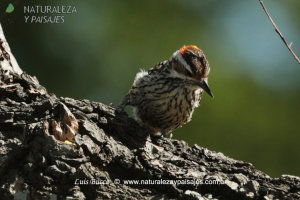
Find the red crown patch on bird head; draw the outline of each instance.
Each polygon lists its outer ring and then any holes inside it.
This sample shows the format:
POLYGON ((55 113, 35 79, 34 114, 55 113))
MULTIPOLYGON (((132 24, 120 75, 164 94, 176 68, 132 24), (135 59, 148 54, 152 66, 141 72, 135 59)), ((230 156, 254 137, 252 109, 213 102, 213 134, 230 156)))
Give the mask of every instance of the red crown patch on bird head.
POLYGON ((185 51, 192 50, 199 50, 199 48, 197 46, 193 45, 188 45, 190 46, 183 46, 180 50, 180 54, 183 55, 187 52, 185 51))

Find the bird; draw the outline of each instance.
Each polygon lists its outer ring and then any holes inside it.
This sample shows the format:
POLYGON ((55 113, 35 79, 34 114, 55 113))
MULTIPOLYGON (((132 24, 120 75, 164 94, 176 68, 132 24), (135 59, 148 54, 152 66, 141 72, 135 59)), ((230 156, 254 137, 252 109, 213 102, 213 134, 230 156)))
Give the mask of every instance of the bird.
POLYGON ((133 107, 133 113, 137 122, 149 132, 152 136, 168 136, 174 130, 189 122, 196 107, 198 107, 204 91, 213 98, 213 94, 208 84, 208 76, 210 72, 210 67, 207 58, 203 51, 195 45, 188 45, 180 48, 179 50, 175 51, 169 59, 159 63, 147 71, 142 70, 136 74, 133 84, 129 91, 121 102, 117 109, 120 111, 124 111, 125 107, 129 106, 133 107))

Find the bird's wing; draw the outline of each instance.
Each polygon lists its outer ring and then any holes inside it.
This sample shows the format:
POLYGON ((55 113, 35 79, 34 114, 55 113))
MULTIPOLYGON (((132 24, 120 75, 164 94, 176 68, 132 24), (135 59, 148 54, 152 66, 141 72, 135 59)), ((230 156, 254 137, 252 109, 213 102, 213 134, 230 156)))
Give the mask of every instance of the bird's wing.
POLYGON ((169 65, 168 62, 168 60, 166 60, 161 62, 160 62, 154 66, 154 67, 149 70, 148 69, 148 74, 157 73, 159 73, 167 69, 169 65))

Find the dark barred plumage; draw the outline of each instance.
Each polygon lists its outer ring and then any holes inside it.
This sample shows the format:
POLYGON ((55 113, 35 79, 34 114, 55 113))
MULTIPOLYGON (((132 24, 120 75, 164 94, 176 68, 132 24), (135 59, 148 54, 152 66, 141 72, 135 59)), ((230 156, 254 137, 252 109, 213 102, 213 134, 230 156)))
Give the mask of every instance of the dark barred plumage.
POLYGON ((195 46, 183 46, 180 50, 176 51, 170 59, 159 63, 154 67, 148 71, 140 71, 136 76, 132 87, 118 108, 123 110, 126 105, 133 106, 135 115, 138 122, 148 130, 152 135, 165 135, 177 128, 190 121, 194 110, 199 105, 204 89, 211 97, 212 95, 207 83, 207 80, 210 68, 207 60, 202 50, 195 46))

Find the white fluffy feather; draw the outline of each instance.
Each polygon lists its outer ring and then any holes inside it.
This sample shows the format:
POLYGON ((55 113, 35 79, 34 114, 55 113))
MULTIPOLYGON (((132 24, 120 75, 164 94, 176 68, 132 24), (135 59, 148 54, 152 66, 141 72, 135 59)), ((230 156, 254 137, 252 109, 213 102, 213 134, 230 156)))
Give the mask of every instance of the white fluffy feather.
POLYGON ((147 75, 148 75, 148 72, 142 69, 141 70, 141 71, 137 73, 134 81, 133 86, 136 86, 140 80, 141 79, 147 75))

